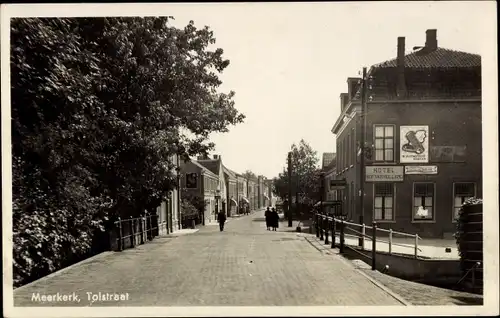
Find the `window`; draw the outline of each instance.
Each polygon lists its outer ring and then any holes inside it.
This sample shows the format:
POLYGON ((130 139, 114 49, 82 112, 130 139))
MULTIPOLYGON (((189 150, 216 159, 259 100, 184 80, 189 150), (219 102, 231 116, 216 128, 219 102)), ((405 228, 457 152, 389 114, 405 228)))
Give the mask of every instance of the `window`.
POLYGON ((375 161, 390 162, 394 161, 394 125, 375 125, 375 161))
POLYGON ((346 141, 347 145, 346 153, 347 159, 347 165, 345 166, 349 167, 351 163, 351 148, 350 150, 351 144, 351 135, 349 134, 348 133, 346 141))
POLYGON ((454 183, 453 187, 454 195, 454 220, 458 218, 458 214, 460 210, 461 207, 466 200, 475 196, 475 183, 469 182, 465 182, 467 183, 454 183))
POLYGON ((413 201, 414 215, 414 220, 432 220, 434 217, 434 183, 414 183, 414 197, 413 201))
POLYGON ((351 130, 351 164, 353 165, 356 163, 357 153, 355 138, 355 132, 353 127, 351 130))
POLYGON ((390 221, 394 220, 394 189, 395 185, 392 183, 374 183, 374 219, 378 221, 390 221))

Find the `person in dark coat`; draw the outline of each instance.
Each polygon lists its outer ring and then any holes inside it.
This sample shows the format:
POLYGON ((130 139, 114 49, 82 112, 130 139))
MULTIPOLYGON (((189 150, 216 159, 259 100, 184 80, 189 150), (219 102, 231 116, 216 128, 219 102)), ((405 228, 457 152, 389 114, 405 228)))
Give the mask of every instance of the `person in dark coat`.
POLYGON ((265 217, 267 230, 269 231, 271 226, 272 221, 270 220, 272 219, 271 216, 271 212, 270 207, 267 207, 266 211, 265 212, 265 217))
POLYGON ((279 215, 275 208, 272 208, 271 215, 273 231, 277 231, 277 229, 279 226, 279 215))
POLYGON ((218 214, 218 219, 220 230, 221 231, 223 231, 225 222, 226 220, 226 216, 224 212, 222 211, 221 210, 218 214))

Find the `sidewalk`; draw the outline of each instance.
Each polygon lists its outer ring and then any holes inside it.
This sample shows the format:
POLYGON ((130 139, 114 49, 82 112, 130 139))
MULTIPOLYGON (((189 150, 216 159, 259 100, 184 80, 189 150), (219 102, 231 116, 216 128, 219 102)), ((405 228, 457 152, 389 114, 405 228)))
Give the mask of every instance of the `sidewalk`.
MULTIPOLYGON (((432 306, 475 305, 482 305, 484 296, 432 286, 410 281, 387 275, 376 270, 372 270, 369 265, 358 259, 354 259, 350 261, 346 259, 346 261, 350 262, 355 268, 375 281, 381 284, 397 295, 403 296, 404 300, 416 306, 432 306)), ((338 248, 333 249, 315 236, 303 234, 303 236, 325 254, 330 255, 340 256, 338 248)))

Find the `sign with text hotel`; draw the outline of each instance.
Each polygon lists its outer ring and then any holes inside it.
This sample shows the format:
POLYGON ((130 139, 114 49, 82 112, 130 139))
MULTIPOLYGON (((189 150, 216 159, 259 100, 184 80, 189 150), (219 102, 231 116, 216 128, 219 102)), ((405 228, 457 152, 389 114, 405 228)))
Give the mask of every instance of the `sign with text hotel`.
POLYGON ((400 163, 428 163, 429 159, 429 126, 400 126, 400 163))
POLYGON ((402 182, 404 179, 404 166, 366 166, 365 174, 365 178, 366 182, 402 182))

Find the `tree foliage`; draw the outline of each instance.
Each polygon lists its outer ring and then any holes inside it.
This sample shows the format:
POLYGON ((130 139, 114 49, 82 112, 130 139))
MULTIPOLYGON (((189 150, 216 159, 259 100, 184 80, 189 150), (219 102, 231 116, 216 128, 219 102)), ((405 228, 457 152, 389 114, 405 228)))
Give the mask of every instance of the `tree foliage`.
POLYGON ((246 170, 242 175, 245 179, 250 180, 252 180, 257 179, 257 175, 253 172, 250 170, 246 170))
MULTIPOLYGON (((318 200, 320 188, 320 170, 318 167, 319 160, 317 154, 307 142, 302 139, 298 145, 294 143, 291 147, 292 158, 291 163, 291 173, 292 171, 291 186, 288 176, 288 171, 284 170, 279 176, 273 179, 273 190, 276 195, 283 199, 288 197, 289 185, 292 189, 292 197, 299 193, 299 203, 307 205, 312 205, 318 200)), ((286 163, 288 166, 288 157, 286 157, 286 163)))
POLYGON ((93 231, 103 230, 105 220, 119 216, 139 215, 146 210, 153 211, 177 184, 172 157, 187 158, 213 149, 208 137, 211 132, 227 132, 228 126, 241 123, 245 117, 234 108, 233 92, 221 93, 217 90, 221 83, 218 75, 230 64, 222 55, 224 50, 208 48, 216 42, 213 33, 208 27, 197 29, 192 21, 183 30, 170 26, 168 17, 126 18, 71 18, 11 19, 11 75, 13 180, 14 274, 16 283, 39 277, 62 266, 67 255, 80 254, 89 249, 93 231), (189 137, 183 131, 191 132, 189 137))

